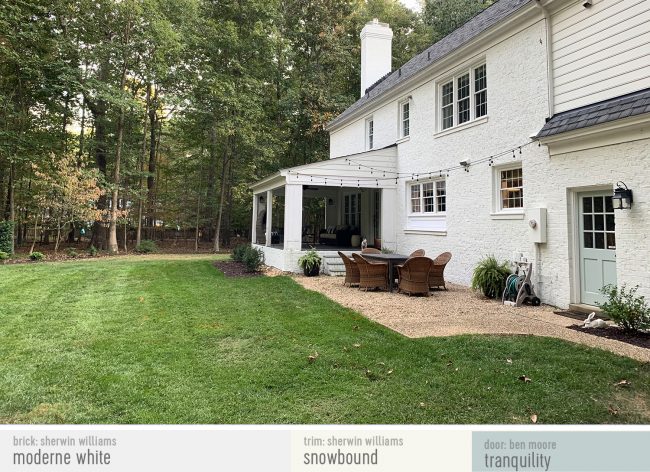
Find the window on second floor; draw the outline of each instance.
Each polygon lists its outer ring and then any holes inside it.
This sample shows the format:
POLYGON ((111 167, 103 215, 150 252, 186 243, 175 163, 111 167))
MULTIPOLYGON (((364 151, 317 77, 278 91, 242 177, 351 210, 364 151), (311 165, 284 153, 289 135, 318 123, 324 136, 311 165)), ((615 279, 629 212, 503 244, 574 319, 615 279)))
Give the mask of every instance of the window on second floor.
POLYGON ((399 137, 402 138, 408 137, 410 134, 410 100, 407 100, 399 103, 399 125, 400 129, 399 132, 399 137))
POLYGON ((487 79, 486 64, 464 70, 440 85, 440 130, 445 130, 487 115, 487 79))
POLYGON ((418 183, 412 183, 409 185, 410 199, 410 213, 431 214, 446 212, 446 180, 437 180, 418 183))
POLYGON ((367 149, 371 151, 374 147, 374 123, 373 118, 370 118, 366 120, 366 133, 367 149))

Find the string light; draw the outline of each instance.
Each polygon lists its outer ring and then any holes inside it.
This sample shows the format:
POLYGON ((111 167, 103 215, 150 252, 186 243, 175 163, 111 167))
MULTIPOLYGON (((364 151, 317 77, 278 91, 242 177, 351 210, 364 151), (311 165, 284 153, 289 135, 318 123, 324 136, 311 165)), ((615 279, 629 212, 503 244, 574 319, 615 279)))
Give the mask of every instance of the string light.
MULTIPOLYGON (((449 167, 445 169, 441 169, 434 171, 427 171, 418 173, 408 172, 400 172, 369 166, 359 162, 355 162, 349 158, 344 158, 350 167, 353 163, 360 170, 365 170, 369 172, 369 176, 381 173, 382 177, 373 177, 377 186, 379 186, 379 180, 390 180, 394 179, 397 186, 400 179, 419 181, 419 177, 428 175, 429 179, 436 174, 442 178, 444 174, 448 178, 453 170, 462 170, 469 172, 469 165, 465 166, 461 165, 449 167)), ((489 167, 494 166, 497 159, 511 154, 513 159, 516 159, 516 151, 519 150, 519 156, 523 155, 522 149, 527 146, 531 145, 535 142, 531 141, 524 144, 520 145, 490 156, 472 161, 471 165, 477 165, 483 163, 487 163, 489 167)), ((297 181, 302 175, 288 169, 288 173, 296 176, 297 181)), ((343 178, 339 181, 341 188, 343 185, 343 178)), ((360 187, 360 179, 357 179, 357 187, 360 187)), ((310 181, 314 182, 313 178, 310 174, 310 181)), ((328 178, 324 178, 325 186, 328 178)), ((542 144, 537 142, 538 146, 542 144)), ((303 176, 308 177, 305 173, 303 176)))

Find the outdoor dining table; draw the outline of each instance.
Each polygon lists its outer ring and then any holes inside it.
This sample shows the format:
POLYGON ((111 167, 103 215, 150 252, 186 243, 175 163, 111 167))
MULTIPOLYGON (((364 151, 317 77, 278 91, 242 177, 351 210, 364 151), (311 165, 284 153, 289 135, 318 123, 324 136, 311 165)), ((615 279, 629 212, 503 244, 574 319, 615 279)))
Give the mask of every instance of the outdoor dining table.
POLYGON ((366 253, 361 255, 367 259, 388 262, 389 285, 389 291, 392 292, 394 288, 394 265, 404 263, 409 257, 408 255, 396 254, 392 253, 370 254, 366 253))

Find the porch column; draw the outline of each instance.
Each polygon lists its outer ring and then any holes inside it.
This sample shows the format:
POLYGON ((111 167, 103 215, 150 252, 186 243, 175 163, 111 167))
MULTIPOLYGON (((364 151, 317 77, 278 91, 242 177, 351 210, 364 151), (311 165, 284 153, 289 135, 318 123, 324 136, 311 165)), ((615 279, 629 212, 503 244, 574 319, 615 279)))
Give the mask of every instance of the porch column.
POLYGON ((272 217, 273 191, 269 189, 266 193, 266 235, 265 246, 271 246, 272 242, 272 217))
POLYGON ((396 188, 382 188, 381 203, 381 232, 382 246, 394 251, 397 250, 397 236, 396 220, 398 211, 397 204, 398 197, 396 188))
POLYGON ((258 201, 259 197, 258 194, 253 194, 252 220, 251 235, 251 243, 256 245, 257 239, 257 233, 256 229, 257 223, 258 205, 258 201))
POLYGON ((301 184, 287 184, 285 187, 285 210, 284 233, 284 249, 300 250, 302 242, 302 223, 303 201, 303 188, 301 184))

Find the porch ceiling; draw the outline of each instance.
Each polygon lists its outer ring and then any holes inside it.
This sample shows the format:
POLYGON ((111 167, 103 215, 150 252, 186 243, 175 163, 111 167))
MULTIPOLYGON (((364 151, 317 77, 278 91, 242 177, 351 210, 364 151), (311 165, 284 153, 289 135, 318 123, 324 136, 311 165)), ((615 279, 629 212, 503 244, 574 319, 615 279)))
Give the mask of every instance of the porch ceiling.
POLYGON ((259 193, 289 184, 298 184, 322 187, 353 187, 376 188, 394 188, 397 169, 397 146, 393 145, 384 148, 335 158, 282 170, 250 186, 254 193, 259 193))

